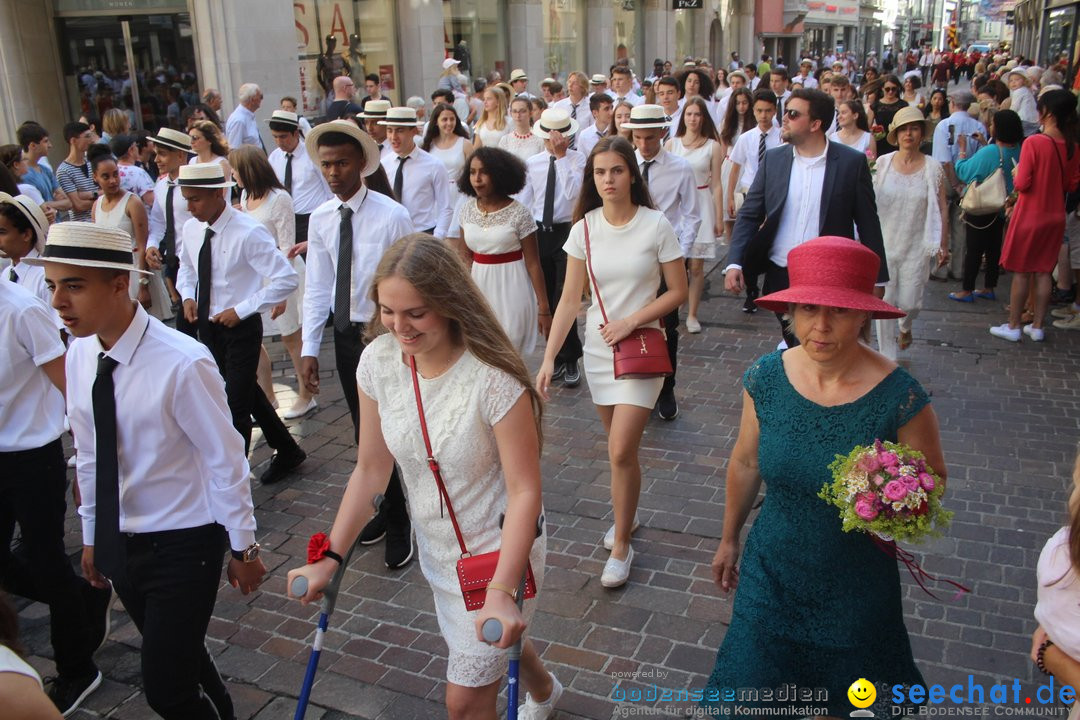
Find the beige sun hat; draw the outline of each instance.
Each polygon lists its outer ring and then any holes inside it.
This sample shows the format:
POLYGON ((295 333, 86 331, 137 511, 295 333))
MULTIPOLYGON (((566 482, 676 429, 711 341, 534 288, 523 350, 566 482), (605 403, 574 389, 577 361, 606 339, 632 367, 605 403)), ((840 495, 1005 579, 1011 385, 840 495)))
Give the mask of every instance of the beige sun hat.
POLYGON ((607 83, 607 77, 602 74, 593 74, 590 80, 590 84, 595 85, 601 85, 607 83))
POLYGON ((149 138, 150 142, 172 149, 180 150, 193 155, 196 154, 192 149, 191 144, 191 139, 187 133, 167 128, 161 128, 156 135, 149 138))
POLYGON ((642 104, 632 108, 630 119, 622 124, 624 128, 635 129, 668 128, 671 123, 670 117, 667 116, 662 106, 653 104, 642 104))
POLYGON ((543 111, 539 119, 533 126, 532 131, 534 135, 547 140, 551 132, 557 131, 568 137, 576 135, 580 124, 565 110, 557 108, 550 108, 543 111))
POLYGON ((377 123, 382 126, 393 127, 410 127, 417 128, 422 127, 424 123, 418 119, 416 108, 408 107, 392 107, 388 111, 384 120, 381 120, 377 123))
POLYGON ((39 257, 25 258, 20 262, 40 267, 51 262, 79 266, 134 271, 149 275, 153 272, 139 269, 135 266, 132 237, 129 233, 119 228, 83 222, 66 222, 57 224, 51 228, 46 244, 39 257))
POLYGON ((516 68, 511 71, 509 78, 509 82, 512 83, 519 80, 528 80, 527 75, 524 70, 520 68, 516 68))
POLYGON ((15 207, 29 222, 34 232, 35 238, 34 248, 40 253, 44 250, 49 228, 47 217, 35 201, 26 195, 21 195, 12 196, 5 192, 0 192, 0 204, 9 204, 15 207))
POLYGON ((179 170, 178 185, 182 187, 201 188, 213 189, 228 188, 235 186, 235 182, 225 177, 224 168, 221 163, 216 162, 182 165, 179 170))
POLYGON ((362 112, 357 114, 356 117, 365 120, 370 119, 381 120, 385 119, 393 104, 389 100, 370 100, 366 103, 362 112))
MULTIPOLYGON (((304 142, 308 154, 312 159, 318 158, 319 139, 328 133, 338 133, 343 134, 356 141, 361 147, 365 161, 365 166, 361 173, 363 177, 367 177, 376 171, 380 166, 380 150, 374 139, 366 132, 360 129, 354 121, 343 119, 338 119, 317 125, 308 135, 304 142)), ((367 105, 372 105, 374 101, 369 101, 367 105)))
POLYGON ((887 142, 891 145, 897 146, 897 132, 903 126, 918 123, 922 125, 924 137, 926 136, 928 127, 926 119, 917 107, 909 106, 900 109, 895 115, 892 122, 889 127, 887 138, 887 142))

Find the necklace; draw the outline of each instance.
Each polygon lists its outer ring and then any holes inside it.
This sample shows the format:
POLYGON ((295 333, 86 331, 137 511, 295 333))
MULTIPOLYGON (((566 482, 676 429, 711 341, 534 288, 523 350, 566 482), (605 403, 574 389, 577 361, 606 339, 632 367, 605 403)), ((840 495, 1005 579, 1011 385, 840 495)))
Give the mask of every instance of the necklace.
POLYGON ((437 372, 430 374, 421 370, 419 363, 417 363, 417 371, 424 379, 429 380, 437 378, 444 374, 460 357, 460 354, 457 352, 458 348, 454 347, 452 350, 449 357, 437 372))
MULTIPOLYGON (((494 207, 490 209, 486 209, 483 205, 483 203, 480 198, 476 198, 476 206, 478 211, 485 217, 489 215, 497 212, 505 208, 507 205, 501 205, 498 207, 494 207)), ((491 203, 496 203, 501 202, 501 199, 497 201, 489 201, 489 208, 491 203)))

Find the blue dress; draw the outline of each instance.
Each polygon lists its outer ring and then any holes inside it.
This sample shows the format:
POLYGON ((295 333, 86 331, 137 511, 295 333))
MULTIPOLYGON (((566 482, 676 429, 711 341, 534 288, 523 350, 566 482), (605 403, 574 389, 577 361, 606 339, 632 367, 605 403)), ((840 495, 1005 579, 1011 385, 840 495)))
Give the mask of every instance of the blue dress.
MULTIPOLYGON (((760 432, 758 467, 767 488, 764 504, 750 531, 743 552, 731 623, 720 648, 703 704, 707 706, 731 705, 769 706, 768 702, 734 701, 726 689, 798 687, 816 689, 814 707, 827 709, 826 715, 845 718, 853 709, 846 692, 855 679, 865 678, 879 687, 876 708, 881 704, 888 716, 893 684, 924 684, 916 667, 903 617, 898 565, 864 533, 843 533, 837 510, 816 495, 831 476, 828 467, 837 454, 847 455, 856 445, 868 445, 875 439, 897 441, 897 432, 930 402, 925 392, 910 374, 898 367, 866 394, 853 402, 831 407, 819 406, 798 393, 788 380, 779 351, 760 358, 744 374, 743 385, 755 403, 760 432)), ((791 706, 790 702, 774 702, 772 706, 791 706)))

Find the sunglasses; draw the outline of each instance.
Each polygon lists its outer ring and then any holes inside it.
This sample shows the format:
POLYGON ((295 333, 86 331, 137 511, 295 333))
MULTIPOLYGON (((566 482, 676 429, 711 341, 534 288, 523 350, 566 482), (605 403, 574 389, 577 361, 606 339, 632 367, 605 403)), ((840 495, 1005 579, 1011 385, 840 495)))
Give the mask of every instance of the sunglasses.
POLYGON ((884 92, 897 92, 899 91, 899 87, 895 86, 886 86, 884 87, 883 88, 884 92))
POLYGON ((807 115, 807 113, 793 109, 786 109, 783 114, 789 119, 795 120, 802 116, 807 115))

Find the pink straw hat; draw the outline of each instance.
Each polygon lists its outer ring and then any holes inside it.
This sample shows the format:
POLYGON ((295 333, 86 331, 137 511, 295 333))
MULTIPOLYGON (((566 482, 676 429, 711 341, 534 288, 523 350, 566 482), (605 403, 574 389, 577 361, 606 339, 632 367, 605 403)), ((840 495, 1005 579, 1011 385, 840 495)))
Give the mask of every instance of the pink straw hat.
POLYGON ((906 313, 876 297, 874 291, 880 264, 878 255, 860 243, 844 237, 826 236, 813 239, 791 250, 788 257, 789 288, 758 298, 756 304, 777 313, 787 313, 789 304, 809 304, 852 309, 869 312, 874 319, 893 319, 903 317, 906 313))

